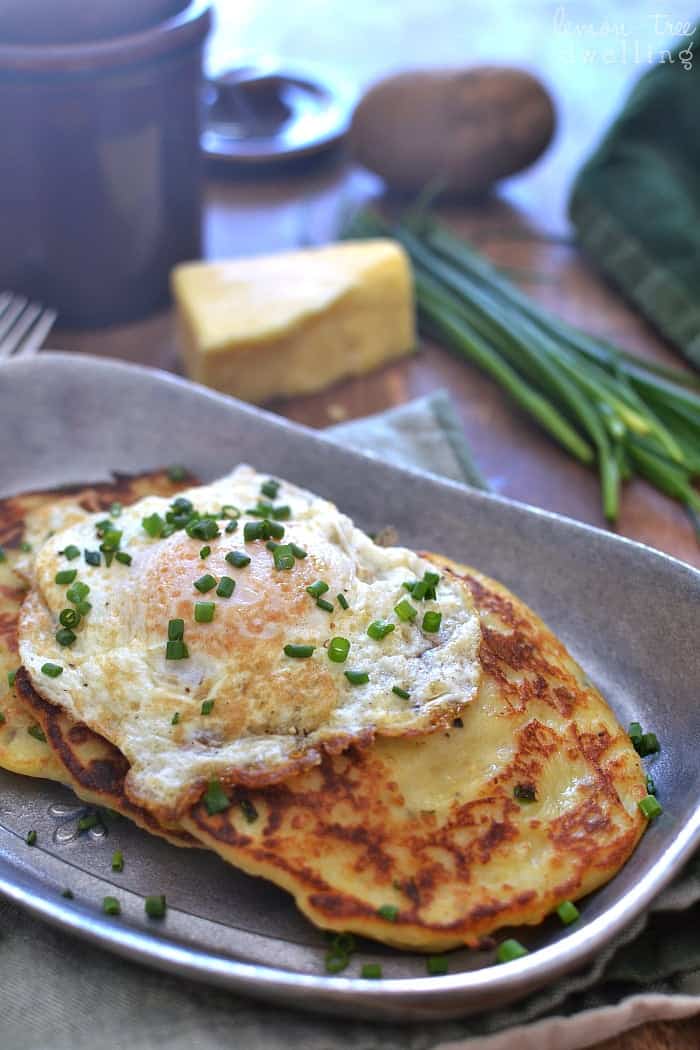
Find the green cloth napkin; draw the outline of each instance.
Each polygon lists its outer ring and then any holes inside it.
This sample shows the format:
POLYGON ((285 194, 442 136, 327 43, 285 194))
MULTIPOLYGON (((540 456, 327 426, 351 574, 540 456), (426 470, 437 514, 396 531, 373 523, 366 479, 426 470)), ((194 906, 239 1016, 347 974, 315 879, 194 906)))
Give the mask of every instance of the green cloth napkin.
POLYGON ((695 52, 700 36, 696 26, 693 35, 683 38, 665 63, 657 64, 639 79, 622 111, 575 181, 569 211, 581 244, 593 263, 624 292, 633 303, 696 367, 700 367, 700 136, 698 132, 698 111, 700 107, 700 54, 695 52))
MULTIPOLYGON (((309 1050, 513 1050, 578 1050, 650 1018, 683 1017, 700 1010, 700 862, 698 856, 677 882, 663 893, 648 916, 642 917, 588 967, 508 1008, 459 1021, 402 1025, 327 1018, 275 1006, 152 971, 109 954, 44 925, 7 902, 0 901, 0 1049, 7 1050, 141 1050, 286 1050, 293 1045, 309 1050)), ((384 457, 405 466, 438 472, 452 479, 483 487, 447 394, 440 392, 383 414, 342 425, 330 431, 342 443, 363 450, 382 448, 384 457)))

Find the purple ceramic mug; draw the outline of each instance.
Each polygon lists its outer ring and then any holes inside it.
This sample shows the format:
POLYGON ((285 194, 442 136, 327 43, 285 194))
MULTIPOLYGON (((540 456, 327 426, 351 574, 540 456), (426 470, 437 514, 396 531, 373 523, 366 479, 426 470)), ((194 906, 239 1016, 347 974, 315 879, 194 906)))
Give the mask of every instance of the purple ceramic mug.
POLYGON ((169 271, 176 262, 200 255, 201 217, 200 98, 202 47, 211 23, 209 0, 184 0, 178 13, 142 31, 92 42, 61 45, 0 44, 0 287, 28 295, 58 309, 62 323, 74 326, 94 326, 138 318, 167 301, 169 271))

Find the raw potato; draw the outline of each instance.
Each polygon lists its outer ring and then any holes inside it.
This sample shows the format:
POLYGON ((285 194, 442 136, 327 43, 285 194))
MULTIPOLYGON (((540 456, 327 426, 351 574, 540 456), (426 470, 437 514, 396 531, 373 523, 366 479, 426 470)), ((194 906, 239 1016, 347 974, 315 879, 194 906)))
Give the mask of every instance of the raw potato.
POLYGON ((532 75, 512 68, 480 67, 462 71, 408 72, 387 78, 370 89, 356 108, 349 138, 356 160, 382 177, 394 189, 404 192, 418 192, 434 179, 444 178, 446 191, 453 195, 476 195, 484 192, 497 180, 531 165, 550 143, 555 125, 555 113, 552 101, 544 86, 532 75))

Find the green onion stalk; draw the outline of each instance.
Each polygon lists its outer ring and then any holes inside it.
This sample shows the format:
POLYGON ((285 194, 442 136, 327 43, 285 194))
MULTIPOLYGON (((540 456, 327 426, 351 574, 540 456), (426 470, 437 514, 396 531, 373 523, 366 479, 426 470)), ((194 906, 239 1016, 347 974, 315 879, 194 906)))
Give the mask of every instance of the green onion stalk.
POLYGON ((343 236, 355 238, 392 236, 402 244, 412 261, 420 330, 485 372, 572 457, 599 470, 603 516, 611 523, 618 521, 621 485, 637 475, 683 505, 690 516, 700 543, 700 495, 693 484, 700 475, 700 380, 690 373, 648 361, 553 317, 521 291, 473 247, 433 220, 424 209, 415 207, 394 225, 367 209, 356 214, 346 226, 343 236))

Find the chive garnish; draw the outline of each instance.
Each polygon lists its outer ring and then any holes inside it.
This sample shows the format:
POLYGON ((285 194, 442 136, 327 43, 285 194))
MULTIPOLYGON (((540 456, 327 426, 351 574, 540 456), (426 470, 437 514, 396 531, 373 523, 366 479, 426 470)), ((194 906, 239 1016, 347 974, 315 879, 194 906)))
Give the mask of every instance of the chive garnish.
POLYGON ((240 510, 235 506, 226 504, 222 506, 219 517, 227 519, 237 520, 240 516, 240 510))
POLYGON ((92 566, 100 566, 101 562, 101 555, 99 550, 97 551, 89 550, 85 549, 84 554, 85 562, 92 566))
POLYGON ((274 565, 277 570, 291 570, 295 564, 295 559, 290 545, 286 545, 277 544, 273 551, 273 557, 274 565))
POLYGON ((247 822, 252 823, 258 819, 258 811, 252 802, 248 798, 244 798, 239 801, 240 807, 247 822))
POLYGON ((334 611, 334 607, 331 602, 328 601, 323 598, 318 598, 315 604, 320 608, 329 613, 334 611))
POLYGON ((362 965, 361 974, 362 978, 367 979, 382 979, 382 968, 380 964, 376 963, 366 963, 362 965))
POLYGON ((217 583, 216 578, 210 574, 205 574, 194 582, 193 586, 201 593, 205 593, 214 588, 217 583))
POLYGON ((295 543, 291 543, 290 545, 295 558, 302 560, 305 559, 308 555, 307 551, 302 548, 295 543))
POLYGON ((329 590, 329 586, 324 580, 319 580, 305 588, 306 590, 313 598, 318 598, 329 590))
POLYGON ((381 640, 396 629, 394 624, 386 620, 377 620, 370 623, 367 629, 367 634, 375 640, 381 640))
POLYGON ((123 509, 121 502, 116 501, 111 504, 109 513, 112 518, 120 517, 123 509))
POLYGON ((47 739, 45 734, 38 724, 31 725, 27 729, 27 733, 39 742, 46 743, 47 739))
POLYGON ((647 775, 646 780, 646 789, 649 795, 656 795, 656 786, 654 781, 651 775, 647 775))
POLYGON ((90 611, 92 607, 90 602, 85 601, 77 601, 75 605, 76 610, 80 615, 82 617, 86 616, 90 611))
POLYGON ((17 672, 17 670, 11 670, 7 672, 7 679, 9 688, 14 686, 17 672))
POLYGON ((80 556, 80 550, 77 546, 73 545, 68 545, 61 553, 69 560, 73 560, 80 556))
POLYGON ((65 888, 61 893, 61 897, 70 900, 74 899, 74 894, 69 888, 65 888))
POLYGON ((76 581, 68 590, 66 593, 67 600, 74 604, 76 604, 85 598, 90 592, 90 586, 80 581, 76 581))
POLYGON ((403 599, 393 608, 398 618, 405 622, 414 620, 417 616, 418 610, 405 599, 403 599))
POLYGON ((659 816, 663 812, 663 808, 654 795, 649 794, 639 801, 638 805, 641 812, 648 820, 652 820, 659 816))
POLYGON ((284 652, 288 657, 295 658, 306 658, 311 657, 314 651, 315 647, 311 645, 307 645, 301 644, 297 645, 293 644, 288 644, 284 646, 284 652))
POLYGON ((267 538, 263 536, 263 523, 259 521, 254 522, 248 522, 244 524, 244 541, 248 542, 263 538, 267 538))
POLYGON ((271 499, 276 499, 280 486, 280 482, 270 478, 261 485, 261 493, 265 496, 271 499))
POLYGON ((442 613, 437 611, 429 611, 424 614, 422 625, 422 630, 427 633, 434 633, 439 631, 442 618, 442 613))
POLYGON ((225 598, 231 597, 235 589, 235 580, 227 576, 222 576, 219 581, 216 591, 217 596, 225 598))
POLYGON ((274 508, 272 513, 275 520, 288 520, 291 516, 291 507, 287 505, 282 505, 274 508))
POLYGON ((204 545, 200 550, 199 554, 201 559, 206 559, 211 553, 211 547, 208 545, 204 545))
POLYGON ((162 918, 166 915, 167 905, 165 895, 146 896, 144 905, 146 915, 151 918, 162 918))
POLYGON ((340 593, 336 595, 338 603, 344 611, 349 608, 349 604, 344 594, 340 593))
POLYGON ((227 795, 218 779, 211 779, 208 784, 207 790, 203 798, 208 814, 213 815, 227 810, 231 804, 229 796, 227 795))
POLYGON ((426 971, 428 975, 433 976, 446 975, 448 972, 448 961, 446 957, 442 956, 429 956, 426 960, 426 971))
MULTIPOLYGON (((280 539, 284 536, 285 532, 284 526, 272 521, 265 519, 262 523, 265 532, 270 534, 268 535, 275 539, 280 539)), ((294 555, 298 557, 303 555, 294 555)), ((301 547, 296 549, 301 550, 301 547)), ((266 535, 264 538, 268 538, 266 535)))
POLYGON ((56 631, 55 638, 59 645, 63 647, 70 647, 76 640, 76 634, 69 628, 63 627, 56 631))
POLYGON ((406 700, 410 699, 410 693, 404 689, 398 686, 393 686, 391 692, 403 699, 406 700))
POLYGON ((328 648, 328 657, 332 662, 341 663, 346 661, 350 648, 350 643, 348 639, 339 636, 331 639, 328 648))
POLYGON ((63 673, 63 667, 51 662, 47 662, 42 665, 41 670, 42 673, 51 678, 56 678, 63 673))
POLYGON ((212 539, 220 535, 220 530, 216 521, 212 518, 208 517, 193 521, 186 525, 185 530, 187 534, 191 538, 206 540, 212 539))
POLYGON ((214 699, 208 699, 202 702, 200 713, 205 716, 210 715, 214 707, 215 701, 214 699))
POLYGON ((228 534, 232 534, 237 530, 238 526, 238 520, 230 520, 226 526, 225 531, 228 534))
POLYGON ((393 922, 397 920, 399 913, 398 907, 390 904, 384 904, 378 908, 377 913, 378 916, 388 921, 393 922))
POLYGON ((157 538, 161 536, 166 524, 165 520, 157 513, 155 512, 150 515, 142 519, 142 526, 147 533, 152 538, 157 538))
POLYGON ((349 671, 345 670, 344 674, 347 680, 353 685, 359 685, 369 683, 369 674, 364 671, 349 671))
POLYGON ((180 715, 179 711, 176 711, 173 715, 171 719, 171 725, 175 725, 179 724, 180 720, 180 715))
POLYGON ((498 947, 496 954, 497 962, 504 963, 520 958, 529 954, 528 950, 518 941, 513 937, 502 942, 498 947))
POLYGON ((100 819, 96 813, 91 813, 79 819, 77 826, 79 832, 84 832, 96 827, 100 824, 100 819))
POLYGON ((70 569, 68 570, 62 570, 56 573, 54 578, 56 584, 63 585, 67 585, 73 583, 77 576, 77 569, 70 569))
POLYGON ((115 557, 118 562, 127 566, 130 566, 132 563, 132 557, 128 552, 120 551, 115 552, 115 557))
POLYGON ((207 623, 212 622, 215 612, 215 602, 196 602, 194 608, 194 618, 197 623, 207 623))
POLYGON ((558 917, 564 925, 569 925, 576 921, 580 917, 580 913, 576 906, 572 902, 567 900, 561 903, 556 909, 558 917))
POLYGON ((112 856, 111 867, 113 872, 122 872, 124 869, 124 861, 123 852, 120 850, 115 850, 112 856))
POLYGON ((166 649, 165 660, 179 660, 189 658, 189 653, 188 648, 183 640, 169 640, 166 644, 166 649))
POLYGON ((226 554, 225 560, 234 567, 239 568, 247 566, 251 560, 250 556, 241 551, 234 550, 226 554))
POLYGON ((173 641, 178 641, 183 639, 184 635, 184 619, 180 618, 170 619, 168 623, 168 640, 173 641))
POLYGON ((26 836, 26 844, 30 846, 34 846, 37 841, 37 834, 36 830, 30 830, 26 836))

